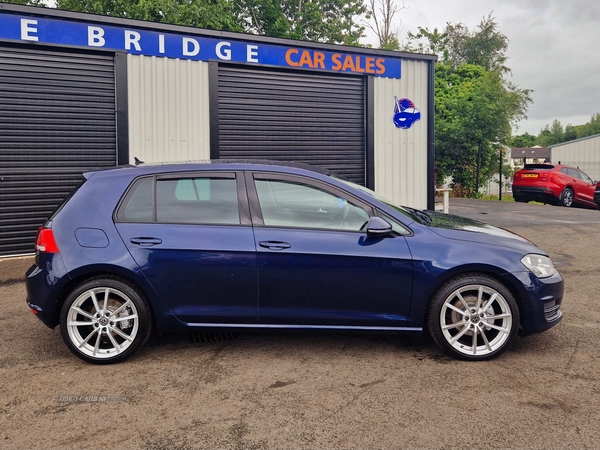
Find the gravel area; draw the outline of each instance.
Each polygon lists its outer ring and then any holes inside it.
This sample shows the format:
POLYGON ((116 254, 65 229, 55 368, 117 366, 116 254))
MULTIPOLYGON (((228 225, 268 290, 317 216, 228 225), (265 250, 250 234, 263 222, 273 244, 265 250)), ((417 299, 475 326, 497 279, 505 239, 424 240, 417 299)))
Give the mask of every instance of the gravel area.
POLYGON ((74 357, 63 344, 59 331, 46 328, 26 307, 23 276, 32 258, 0 260, 0 449, 88 449, 134 448, 157 449, 453 449, 457 448, 594 449, 600 444, 600 278, 598 274, 600 211, 534 205, 451 199, 450 212, 478 218, 511 229, 547 249, 566 281, 563 323, 545 333, 517 340, 514 346, 496 360, 480 363, 460 362, 444 356, 428 338, 385 335, 272 333, 224 335, 157 334, 127 362, 110 366, 93 366, 74 357))

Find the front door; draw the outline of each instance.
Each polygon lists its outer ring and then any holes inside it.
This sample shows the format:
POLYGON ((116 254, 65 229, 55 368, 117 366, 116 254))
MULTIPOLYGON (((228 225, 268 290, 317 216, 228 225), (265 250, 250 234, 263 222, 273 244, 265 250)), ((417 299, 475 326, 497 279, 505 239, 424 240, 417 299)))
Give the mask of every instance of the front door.
POLYGON ((412 291, 412 260, 405 238, 397 234, 382 238, 368 237, 364 228, 373 212, 371 207, 328 185, 308 179, 256 173, 250 187, 256 188, 251 197, 256 199, 260 211, 253 212, 253 217, 258 217, 254 226, 259 272, 259 324, 340 327, 344 328, 389 327, 403 327, 408 316, 412 291))
POLYGON ((592 205, 594 205, 594 197, 596 185, 590 177, 582 171, 570 168, 569 169, 569 174, 577 179, 576 186, 576 193, 575 191, 576 200, 592 205))

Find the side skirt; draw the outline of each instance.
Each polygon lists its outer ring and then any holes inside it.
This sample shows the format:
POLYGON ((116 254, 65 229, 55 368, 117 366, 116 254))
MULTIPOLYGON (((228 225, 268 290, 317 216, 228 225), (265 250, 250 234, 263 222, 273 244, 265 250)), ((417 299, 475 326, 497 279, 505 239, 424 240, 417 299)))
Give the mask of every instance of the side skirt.
POLYGON ((187 327, 202 328, 218 328, 241 329, 303 329, 308 330, 312 329, 317 330, 345 330, 354 331, 394 331, 414 333, 423 331, 423 327, 395 327, 373 326, 347 326, 325 325, 316 325, 272 324, 240 324, 218 323, 186 323, 187 327))

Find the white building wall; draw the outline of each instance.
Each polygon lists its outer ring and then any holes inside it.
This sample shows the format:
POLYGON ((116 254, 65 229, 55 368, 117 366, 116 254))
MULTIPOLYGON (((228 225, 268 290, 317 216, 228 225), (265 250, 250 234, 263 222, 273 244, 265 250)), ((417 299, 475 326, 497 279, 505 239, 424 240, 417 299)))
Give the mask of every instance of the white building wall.
POLYGON ((594 180, 600 180, 600 134, 588 137, 550 147, 551 162, 556 164, 560 163, 580 168, 584 172, 594 180))
POLYGON ((197 61, 135 55, 128 54, 127 57, 128 67, 129 146, 130 163, 133 163, 135 157, 147 163, 173 161, 206 160, 210 158, 210 127, 209 108, 208 63, 197 61))
MULTIPOLYGON (((208 63, 204 62, 135 55, 127 55, 128 67, 129 145, 130 163, 134 163, 134 156, 147 163, 171 161, 210 160, 210 129, 208 63)), ((402 79, 374 78, 374 124, 375 190, 395 203, 423 209, 427 208, 427 168, 428 62, 402 60, 402 79), (412 100, 421 113, 421 119, 413 124, 410 129, 398 129, 393 122, 395 96, 412 100)))
POLYGON ((375 143, 374 147, 375 165, 375 191, 397 204, 423 209, 427 208, 427 123, 428 107, 428 62, 402 60, 402 79, 374 78, 374 129, 375 143), (421 114, 421 119, 413 124, 410 129, 399 129, 393 123, 395 97, 411 99, 421 114))

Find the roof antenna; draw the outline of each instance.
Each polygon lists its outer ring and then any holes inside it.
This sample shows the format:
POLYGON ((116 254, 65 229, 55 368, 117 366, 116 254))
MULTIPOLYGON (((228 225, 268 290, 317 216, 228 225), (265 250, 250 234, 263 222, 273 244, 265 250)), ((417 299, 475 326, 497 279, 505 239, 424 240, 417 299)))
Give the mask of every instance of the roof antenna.
POLYGON ((144 164, 144 161, 139 160, 137 157, 134 157, 135 164, 136 166, 142 164, 144 164))

